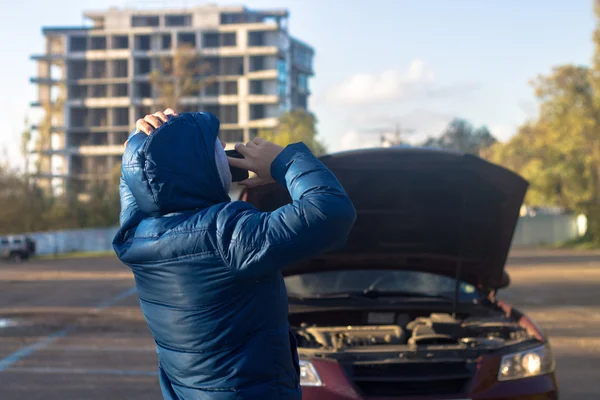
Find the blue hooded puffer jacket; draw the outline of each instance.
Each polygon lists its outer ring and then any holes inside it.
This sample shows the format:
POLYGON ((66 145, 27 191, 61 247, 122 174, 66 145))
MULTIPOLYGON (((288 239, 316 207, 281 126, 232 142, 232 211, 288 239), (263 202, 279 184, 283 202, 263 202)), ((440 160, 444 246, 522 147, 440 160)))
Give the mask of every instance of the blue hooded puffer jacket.
POLYGON ((165 399, 241 400, 300 399, 299 366, 295 339, 289 328, 287 295, 281 270, 285 266, 343 245, 355 219, 354 207, 336 178, 303 144, 290 145, 272 162, 271 173, 275 180, 288 188, 293 202, 271 213, 260 212, 247 203, 239 201, 231 202, 219 178, 214 155, 220 121, 209 113, 184 113, 162 125, 148 136, 140 132, 130 138, 123 157, 121 184, 121 227, 114 240, 114 248, 120 260, 133 270, 142 310, 155 341, 158 355, 160 384, 165 399))

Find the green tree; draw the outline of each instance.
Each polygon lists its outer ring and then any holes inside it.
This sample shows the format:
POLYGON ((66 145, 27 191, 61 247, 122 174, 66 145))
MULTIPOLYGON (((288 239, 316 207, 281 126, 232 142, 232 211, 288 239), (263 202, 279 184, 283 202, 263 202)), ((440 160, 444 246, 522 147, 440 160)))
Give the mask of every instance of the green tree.
POLYGON ((189 97, 198 97, 202 88, 207 85, 215 82, 215 78, 207 75, 212 69, 212 65, 204 61, 197 49, 188 44, 178 47, 173 56, 164 57, 160 59, 160 67, 151 72, 149 78, 158 96, 156 101, 156 105, 163 109, 169 107, 180 111, 183 107, 181 103, 182 98, 189 97))
POLYGON ((317 137, 318 133, 316 127, 317 119, 313 114, 303 109, 296 109, 285 113, 280 117, 278 125, 273 130, 261 130, 258 136, 282 146, 286 146, 291 143, 302 142, 308 146, 315 155, 322 155, 326 153, 326 145, 317 137))
POLYGON ((423 145, 430 147, 435 147, 477 155, 481 155, 488 149, 497 142, 497 141, 485 125, 476 129, 470 123, 463 119, 457 118, 450 122, 448 126, 439 138, 428 138, 423 145))
POLYGON ((31 152, 30 145, 32 141, 32 132, 30 123, 28 118, 25 116, 24 123, 24 128, 21 134, 21 144, 20 148, 21 154, 23 158, 23 163, 24 179, 26 183, 31 183, 31 173, 33 172, 31 167, 31 152))
POLYGON ((0 234, 34 231, 43 229, 44 225, 43 217, 47 212, 50 206, 47 198, 41 190, 17 171, 11 168, 8 165, 4 164, 0 166, 0 234))
POLYGON ((494 146, 492 159, 520 173, 529 180, 531 185, 526 201, 532 205, 557 205, 586 214, 588 221, 588 235, 600 245, 600 0, 594 0, 594 8, 597 24, 593 37, 595 47, 592 66, 563 65, 554 68, 551 74, 539 77, 532 83, 539 102, 539 114, 537 118, 524 124, 509 143, 494 146))
POLYGON ((502 164, 520 173, 532 184, 526 200, 529 205, 557 205, 586 214, 588 218, 588 232, 592 238, 600 243, 600 115, 598 86, 594 83, 596 71, 585 66, 564 65, 554 68, 551 74, 539 77, 532 83, 539 102, 539 116, 534 120, 524 124, 508 143, 495 146, 491 160, 502 164))

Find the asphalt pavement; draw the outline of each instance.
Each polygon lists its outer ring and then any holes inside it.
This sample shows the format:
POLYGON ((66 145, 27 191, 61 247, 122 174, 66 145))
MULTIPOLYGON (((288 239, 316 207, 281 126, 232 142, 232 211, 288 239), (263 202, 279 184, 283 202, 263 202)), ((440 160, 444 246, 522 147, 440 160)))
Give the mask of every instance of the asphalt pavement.
MULTIPOLYGON (((38 260, 22 264, 0 264, 0 400, 53 400, 140 399, 149 400, 161 398, 156 372, 156 357, 153 342, 140 311, 131 273, 113 257, 82 259, 38 260)), ((562 400, 600 400, 600 252, 584 253, 565 251, 513 251, 508 268, 512 282, 510 287, 498 296, 526 312, 549 333, 555 354, 562 400)))

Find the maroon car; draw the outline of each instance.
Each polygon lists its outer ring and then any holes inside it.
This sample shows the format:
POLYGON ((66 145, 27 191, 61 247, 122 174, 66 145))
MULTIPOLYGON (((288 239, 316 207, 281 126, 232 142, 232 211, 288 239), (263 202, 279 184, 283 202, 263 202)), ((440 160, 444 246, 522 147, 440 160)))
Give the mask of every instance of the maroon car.
MULTIPOLYGON (((504 267, 528 183, 516 174, 473 156, 418 148, 391 148, 346 152, 323 157, 322 162, 337 175, 356 207, 358 218, 344 248, 283 270, 290 303, 290 322, 298 340, 304 400, 404 399, 541 400, 558 399, 554 359, 547 339, 537 325, 524 314, 497 299, 498 290, 507 287, 510 281, 504 267)), ((249 190, 241 196, 265 212, 291 201, 285 189, 275 184, 249 190)))

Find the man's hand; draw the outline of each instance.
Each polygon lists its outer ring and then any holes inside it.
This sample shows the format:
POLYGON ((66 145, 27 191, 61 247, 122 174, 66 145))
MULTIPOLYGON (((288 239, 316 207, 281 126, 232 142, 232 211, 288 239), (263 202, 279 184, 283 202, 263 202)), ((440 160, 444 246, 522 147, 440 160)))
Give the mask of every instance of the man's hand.
POLYGON ((168 121, 168 115, 173 115, 171 116, 176 117, 179 115, 173 109, 168 108, 163 112, 159 111, 153 114, 146 115, 145 117, 137 120, 136 123, 136 132, 143 132, 149 136, 153 131, 164 123, 168 121))
POLYGON ((248 170, 254 172, 258 176, 241 181, 240 184, 249 188, 273 182, 273 179, 270 172, 271 164, 279 154, 283 151, 282 147, 260 138, 256 138, 245 145, 238 142, 235 146, 236 150, 246 158, 242 159, 228 157, 231 166, 248 170))
MULTIPOLYGON (((153 131, 164 123, 168 121, 168 116, 170 115, 176 118, 179 114, 172 109, 168 108, 163 112, 159 111, 153 114, 146 115, 145 117, 137 120, 136 123, 136 132, 143 132, 147 135, 150 135, 153 131)), ((129 139, 123 144, 126 146, 129 140, 129 139)))

